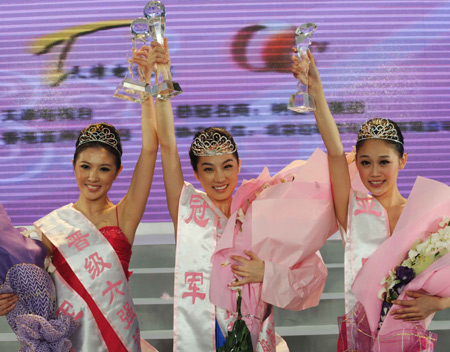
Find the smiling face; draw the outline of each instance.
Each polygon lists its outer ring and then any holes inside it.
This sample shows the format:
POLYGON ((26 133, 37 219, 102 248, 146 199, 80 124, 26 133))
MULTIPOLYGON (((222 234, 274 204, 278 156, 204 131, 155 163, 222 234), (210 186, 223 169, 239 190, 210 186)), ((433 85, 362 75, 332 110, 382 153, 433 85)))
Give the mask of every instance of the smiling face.
POLYGON ((386 195, 393 195, 395 190, 397 190, 397 179, 399 170, 404 168, 406 163, 406 153, 400 158, 398 153, 391 144, 379 139, 366 140, 359 149, 356 156, 356 164, 362 181, 365 187, 371 192, 373 196, 378 197, 386 195))
POLYGON ((122 169, 122 166, 118 171, 115 165, 115 157, 106 149, 102 147, 90 147, 81 151, 74 162, 74 169, 77 183, 80 190, 80 196, 92 201, 107 197, 107 193, 111 187, 113 182, 116 178, 122 169))
POLYGON ((228 215, 234 189, 237 187, 238 177, 240 170, 240 160, 237 160, 233 154, 223 154, 225 155, 209 156, 203 156, 198 158, 197 171, 194 172, 196 179, 199 180, 204 190, 210 199, 227 215, 228 215))

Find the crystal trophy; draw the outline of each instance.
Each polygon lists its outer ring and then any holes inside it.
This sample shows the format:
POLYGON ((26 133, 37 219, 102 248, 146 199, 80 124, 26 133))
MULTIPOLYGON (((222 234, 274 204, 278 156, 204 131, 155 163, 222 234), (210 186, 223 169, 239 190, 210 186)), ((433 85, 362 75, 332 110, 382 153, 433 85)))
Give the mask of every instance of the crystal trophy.
MULTIPOLYGON (((117 87, 114 94, 114 97, 138 103, 144 102, 151 94, 151 88, 148 81, 146 84, 144 75, 139 68, 137 64, 133 64, 129 59, 129 55, 127 53, 128 68, 128 72, 122 82, 117 87)), ((132 22, 130 27, 132 36, 132 49, 133 53, 140 50, 144 46, 150 46, 151 37, 150 34, 150 29, 146 18, 138 18, 132 22)))
MULTIPOLYGON (((151 90, 151 95, 157 97, 158 99, 165 100, 182 93, 182 89, 178 83, 172 81, 172 78, 170 70, 170 64, 160 65, 162 64, 157 64, 157 69, 155 75, 155 82, 151 90)), ((159 1, 149 1, 144 8, 144 14, 148 21, 151 35, 154 41, 158 42, 159 44, 164 45, 165 31, 165 13, 166 15, 165 6, 159 1)))
POLYGON ((308 94, 308 74, 310 61, 307 55, 307 51, 310 47, 311 43, 311 38, 317 28, 317 25, 313 23, 304 23, 295 30, 297 54, 304 65, 306 80, 301 81, 300 78, 297 83, 297 92, 291 95, 288 106, 288 109, 298 112, 307 112, 316 110, 315 102, 312 96, 308 94))

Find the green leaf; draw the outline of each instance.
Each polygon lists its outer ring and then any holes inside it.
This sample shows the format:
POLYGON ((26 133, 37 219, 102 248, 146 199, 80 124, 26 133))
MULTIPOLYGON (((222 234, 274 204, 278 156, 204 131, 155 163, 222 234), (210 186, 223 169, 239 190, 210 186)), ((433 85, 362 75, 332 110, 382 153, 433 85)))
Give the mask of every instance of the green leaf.
POLYGON ((218 349, 218 352, 253 352, 252 340, 250 332, 245 322, 242 318, 241 309, 241 303, 242 299, 239 291, 237 302, 238 317, 237 320, 234 324, 232 330, 228 332, 225 343, 225 345, 218 349))

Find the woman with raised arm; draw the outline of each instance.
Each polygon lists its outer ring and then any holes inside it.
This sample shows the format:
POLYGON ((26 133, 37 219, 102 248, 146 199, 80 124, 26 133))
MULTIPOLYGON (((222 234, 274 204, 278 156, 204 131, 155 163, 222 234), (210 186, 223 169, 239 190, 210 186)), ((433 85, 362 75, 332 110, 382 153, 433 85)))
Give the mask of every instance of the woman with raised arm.
POLYGON ((293 55, 293 74, 308 85, 308 92, 314 97, 316 104, 315 118, 327 150, 335 211, 345 248, 345 310, 347 314, 341 321, 340 329, 339 349, 365 351, 409 351, 412 346, 421 347, 421 351, 431 351, 435 341, 433 336, 424 330, 435 312, 450 307, 450 285, 436 281, 434 286, 429 279, 439 266, 440 275, 444 275, 450 267, 443 261, 450 261, 446 256, 438 260, 447 253, 441 249, 436 251, 440 255, 427 263, 431 266, 417 269, 416 261, 422 260, 420 251, 409 251, 418 238, 424 241, 431 231, 435 231, 443 217, 450 215, 450 188, 438 182, 421 178, 417 180, 407 201, 400 193, 397 186, 398 172, 406 166, 407 155, 404 151, 402 134, 396 123, 388 119, 374 118, 364 123, 358 133, 355 158, 357 177, 352 180, 337 126, 327 104, 319 74, 312 55, 309 51, 301 60, 293 55), (397 274, 392 285, 385 285, 387 275, 408 264, 408 275, 397 274), (399 258, 408 258, 412 261, 406 263, 398 262, 399 258), (403 333, 393 332, 400 329, 403 333), (309 62, 309 70, 305 69, 309 62), (391 310, 392 304, 397 305, 391 310))
POLYGON ((257 179, 246 181, 235 191, 241 166, 236 144, 230 133, 223 129, 211 127, 197 133, 189 150, 189 154, 194 174, 204 191, 199 191, 184 180, 175 138, 173 113, 170 100, 156 100, 157 130, 160 145, 168 208, 174 223, 177 247, 176 256, 174 306, 174 351, 280 351, 288 349, 286 343, 274 333, 273 305, 293 310, 301 310, 318 304, 323 288, 327 272, 318 250, 336 229, 325 153, 317 152, 308 162, 296 161, 271 178, 266 169, 257 179), (307 222, 315 211, 330 221, 307 222), (323 207, 322 199, 330 199, 329 206, 323 207), (320 163, 323 169, 315 168, 320 163))
MULTIPOLYGON (((78 322, 79 327, 71 338, 74 351, 155 351, 153 347, 140 339, 139 324, 136 316, 128 282, 130 274, 128 270, 135 233, 145 209, 152 181, 158 146, 156 130, 154 99, 147 99, 142 105, 142 146, 140 155, 134 170, 130 186, 125 196, 117 204, 113 204, 108 197, 108 192, 122 170, 121 160, 122 148, 119 133, 112 125, 105 123, 92 124, 81 131, 76 142, 73 164, 76 179, 80 192, 78 200, 54 211, 35 222, 35 226, 40 234, 55 267, 54 278, 56 287, 58 312, 72 317, 78 322)), ((145 75, 146 82, 150 83, 151 67, 156 63, 164 63, 163 58, 157 51, 150 52, 149 48, 144 48, 131 59, 140 65, 145 75), (140 64, 142 56, 146 58, 144 65, 140 64)))

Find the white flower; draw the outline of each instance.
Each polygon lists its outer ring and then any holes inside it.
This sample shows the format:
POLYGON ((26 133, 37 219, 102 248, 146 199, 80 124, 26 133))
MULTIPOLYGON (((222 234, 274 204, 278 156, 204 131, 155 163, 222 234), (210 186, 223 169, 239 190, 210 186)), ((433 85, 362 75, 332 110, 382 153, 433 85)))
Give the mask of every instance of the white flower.
POLYGON ((429 240, 425 241, 421 243, 416 246, 416 251, 420 253, 424 253, 424 252, 428 246, 429 245, 429 241, 427 241, 429 240))
POLYGON ((245 214, 242 208, 240 208, 238 209, 237 220, 238 220, 242 223, 244 223, 245 214))
POLYGON ((387 291, 383 286, 383 289, 382 287, 378 293, 377 297, 381 300, 385 299, 384 298, 384 294, 388 293, 387 292, 387 291))
POLYGON ((436 247, 434 248, 439 249, 447 247, 447 243, 440 240, 435 244, 436 247))
MULTIPOLYGON (((401 266, 411 268, 418 275, 436 260, 449 253, 450 251, 450 217, 444 217, 442 222, 439 225, 441 228, 434 232, 421 242, 418 240, 414 242, 409 251, 406 259, 402 262, 401 266)), ((389 271, 388 276, 383 279, 380 284, 385 286, 378 292, 378 298, 381 300, 385 299, 383 296, 384 292, 388 296, 391 289, 401 281, 396 278, 395 268, 389 271)))
POLYGON ((428 256, 436 252, 437 248, 435 245, 436 244, 431 244, 427 246, 422 252, 422 253, 424 256, 428 256))
POLYGON ((441 228, 446 227, 447 227, 449 222, 450 222, 450 217, 443 217, 443 219, 439 224, 439 225, 441 228))
POLYGON ((413 264, 413 259, 415 259, 415 257, 411 259, 412 258, 409 258, 407 259, 402 262, 401 266, 412 268, 413 264))
POLYGON ((400 280, 393 280, 386 289, 389 290, 393 288, 397 283, 400 283, 400 280))
POLYGON ((432 244, 436 244, 440 242, 441 240, 441 234, 437 233, 433 233, 430 237, 430 243, 432 244))
POLYGON ((231 290, 236 291, 240 294, 241 293, 241 289, 240 286, 231 286, 231 284, 232 284, 239 281, 236 277, 228 286, 231 290))
POLYGON ((231 264, 228 260, 224 260, 226 261, 220 264, 224 267, 225 267, 230 264, 231 264))
POLYGON ((412 249, 410 251, 409 249, 408 256, 410 260, 411 260, 415 259, 418 254, 419 254, 416 250, 412 249))

